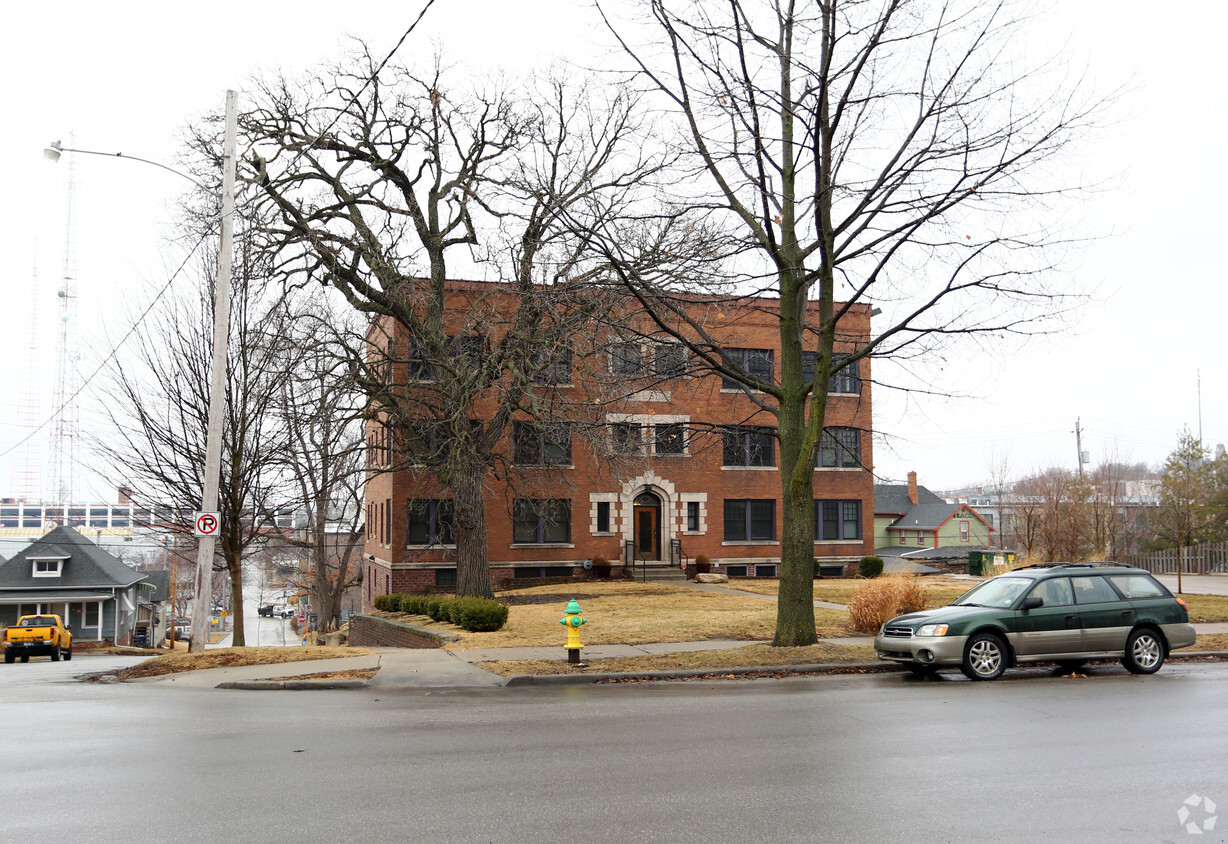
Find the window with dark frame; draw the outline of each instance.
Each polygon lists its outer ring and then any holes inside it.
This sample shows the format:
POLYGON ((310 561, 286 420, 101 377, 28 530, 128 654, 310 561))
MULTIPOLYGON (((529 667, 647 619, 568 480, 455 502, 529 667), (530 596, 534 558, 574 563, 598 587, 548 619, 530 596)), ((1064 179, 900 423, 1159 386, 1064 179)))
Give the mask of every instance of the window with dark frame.
POLYGON ((407 364, 408 380, 413 381, 433 381, 435 373, 424 351, 423 345, 413 339, 407 339, 407 364))
POLYGON ((685 453, 686 444, 685 425, 681 423, 656 424, 654 431, 654 450, 657 455, 679 455, 685 453))
POLYGON ((571 431, 569 425, 558 423, 544 424, 539 426, 531 423, 518 421, 513 423, 513 463, 520 465, 571 465, 571 431))
POLYGON ((571 383, 572 377, 572 357, 573 353, 571 347, 562 346, 551 348, 538 348, 533 351, 530 369, 530 379, 533 383, 558 385, 571 383))
POLYGON ((700 502, 696 501, 688 501, 686 506, 687 532, 698 532, 700 529, 700 502))
POLYGON ((823 468, 861 468, 860 439, 860 429, 845 427, 830 427, 824 429, 820 442, 819 465, 823 468))
POLYGON ((516 499, 513 503, 513 542, 519 544, 570 544, 570 499, 516 499))
POLYGON ((829 380, 829 394, 859 394, 861 390, 861 382, 859 372, 860 360, 842 364, 839 369, 835 368, 844 360, 842 356, 839 360, 833 362, 833 372, 829 380))
POLYGON ((728 428, 723 431, 722 465, 729 467, 743 466, 748 467, 775 467, 774 443, 775 437, 773 428, 760 426, 740 426, 732 428, 728 428))
POLYGON ((610 348, 610 354, 611 370, 613 374, 619 375, 642 376, 644 372, 643 350, 638 342, 624 342, 613 344, 610 348))
POLYGON ((773 541, 775 537, 775 499, 725 499, 724 504, 724 540, 733 542, 744 541, 773 541))
MULTIPOLYGON (((841 366, 845 356, 836 355, 833 360, 833 371, 829 379, 828 394, 859 394, 861 385, 859 374, 859 360, 841 366)), ((804 383, 809 384, 813 382, 817 368, 818 352, 802 351, 802 374, 804 383)))
POLYGON ((861 521, 861 502, 857 500, 814 500, 814 541, 860 540, 862 536, 861 521))
POLYGON ((610 533, 610 502, 597 502, 596 509, 596 531, 599 533, 610 533))
POLYGON ((639 423, 623 422, 611 423, 611 442, 614 452, 618 454, 636 454, 641 453, 643 447, 642 432, 642 427, 639 423))
MULTIPOLYGON (((723 350, 733 363, 739 366, 753 377, 766 382, 774 382, 774 351, 769 349, 731 348, 723 350)), ((741 389, 741 385, 735 380, 722 376, 722 389, 741 389)))
POLYGON ((455 522, 453 501, 449 499, 412 499, 407 502, 407 544, 416 546, 455 545, 455 522))
POLYGON ((467 364, 479 364, 485 354, 485 338, 479 335, 459 335, 450 338, 450 355, 453 360, 467 364))
POLYGON ((661 378, 675 378, 685 376, 687 368, 687 348, 679 343, 663 343, 654 347, 654 374, 661 378))

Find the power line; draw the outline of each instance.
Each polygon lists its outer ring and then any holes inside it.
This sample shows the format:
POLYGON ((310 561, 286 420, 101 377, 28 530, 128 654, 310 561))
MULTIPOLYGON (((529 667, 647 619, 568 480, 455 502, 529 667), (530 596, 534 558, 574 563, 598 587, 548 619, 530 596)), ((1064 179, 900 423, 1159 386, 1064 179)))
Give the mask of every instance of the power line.
POLYGON ((23 438, 6 449, 0 452, 0 458, 5 457, 21 446, 54 421, 67 405, 71 404, 116 356, 119 350, 134 333, 182 272, 206 238, 210 237, 213 232, 207 232, 198 239, 182 262, 165 284, 151 300, 149 304, 128 330, 113 347, 106 356, 82 383, 59 407, 55 409, 50 417, 33 429, 23 438))
MULTIPOLYGON (((198 239, 180 265, 125 334, 81 385, 56 408, 51 417, 29 431, 27 435, 0 453, 0 458, 7 456, 27 442, 54 421, 92 382, 107 364, 111 362, 119 350, 137 329, 181 273, 206 238, 211 237, 215 230, 211 228, 198 239)), ((415 19, 402 34, 390 52, 367 78, 364 83, 319 135, 324 136, 340 119, 342 115, 375 80, 404 44, 428 11, 434 4, 435 0, 427 0, 415 19)), ((288 165, 293 166, 307 151, 302 149, 288 165)), ((250 198, 239 208, 234 209, 233 214, 237 213, 255 200, 250 198)), ((146 162, 168 169, 157 162, 146 162)), ((317 141, 313 141, 306 149, 311 149, 317 141)))

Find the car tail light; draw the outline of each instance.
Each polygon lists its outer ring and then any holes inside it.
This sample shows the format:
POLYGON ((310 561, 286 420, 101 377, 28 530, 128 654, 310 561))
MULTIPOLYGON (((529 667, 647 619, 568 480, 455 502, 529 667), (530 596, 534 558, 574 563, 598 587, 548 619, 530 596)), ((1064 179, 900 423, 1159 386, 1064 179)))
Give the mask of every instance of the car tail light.
POLYGON ((1184 600, 1180 596, 1175 598, 1179 605, 1188 612, 1188 606, 1184 600))

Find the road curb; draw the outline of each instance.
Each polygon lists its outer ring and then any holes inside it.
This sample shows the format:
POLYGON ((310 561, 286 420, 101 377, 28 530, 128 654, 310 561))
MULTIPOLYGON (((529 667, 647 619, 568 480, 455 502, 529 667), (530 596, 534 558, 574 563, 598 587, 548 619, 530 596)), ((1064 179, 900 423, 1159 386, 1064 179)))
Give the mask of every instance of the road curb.
MULTIPOLYGON (((507 677, 503 685, 510 687, 582 685, 603 682, 646 680, 682 680, 709 677, 715 679, 723 677, 765 673, 778 674, 820 674, 850 672, 865 673, 884 673, 906 670, 902 664, 887 662, 856 664, 818 664, 775 666, 755 666, 721 669, 701 669, 652 672, 631 672, 580 674, 515 675, 507 677)), ((1228 651, 1207 651, 1203 652, 1185 652, 1170 655, 1167 661, 1182 661, 1203 658, 1214 658, 1228 660, 1228 651)))
POLYGON ((222 689, 253 690, 322 690, 345 689, 363 689, 371 687, 367 680, 340 679, 338 680, 261 680, 231 681, 218 684, 215 688, 222 689))
POLYGON ((902 666, 891 663, 878 662, 862 664, 812 664, 777 666, 748 666, 735 668, 678 670, 650 672, 626 672, 582 674, 513 675, 506 678, 504 685, 508 687, 572 685, 581 685, 602 682, 611 682, 641 680, 677 680, 701 678, 718 678, 766 673, 779 674, 816 674, 850 672, 867 673, 883 673, 903 670, 902 666))

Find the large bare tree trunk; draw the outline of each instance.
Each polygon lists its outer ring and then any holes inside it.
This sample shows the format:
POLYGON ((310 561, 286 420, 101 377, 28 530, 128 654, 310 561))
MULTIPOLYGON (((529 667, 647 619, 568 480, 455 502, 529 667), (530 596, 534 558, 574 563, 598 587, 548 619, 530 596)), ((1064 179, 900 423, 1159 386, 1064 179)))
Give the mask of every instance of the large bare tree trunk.
POLYGON ((457 595, 493 598, 493 591, 490 574, 481 468, 474 471, 458 474, 453 480, 452 486, 454 499, 457 554, 457 595))

